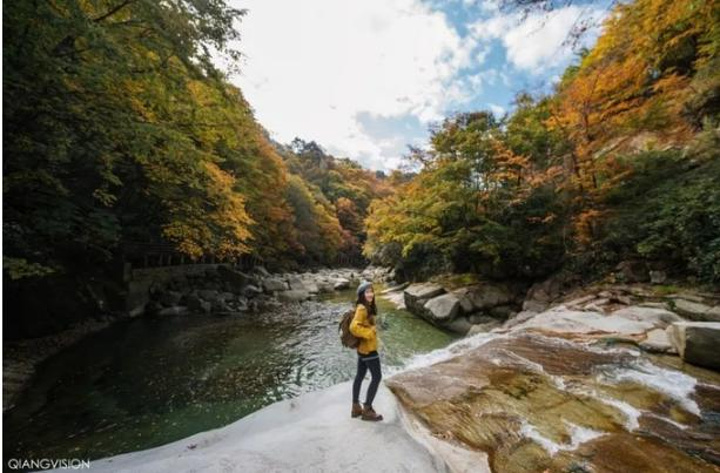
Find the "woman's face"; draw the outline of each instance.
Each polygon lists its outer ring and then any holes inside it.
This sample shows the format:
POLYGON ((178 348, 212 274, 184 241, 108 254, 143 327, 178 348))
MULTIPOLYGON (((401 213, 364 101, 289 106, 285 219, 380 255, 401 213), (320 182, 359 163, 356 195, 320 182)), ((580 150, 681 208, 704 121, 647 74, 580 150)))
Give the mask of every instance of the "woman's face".
POLYGON ((368 303, 372 303, 374 298, 374 293, 372 287, 370 287, 364 291, 364 295, 365 299, 368 303))

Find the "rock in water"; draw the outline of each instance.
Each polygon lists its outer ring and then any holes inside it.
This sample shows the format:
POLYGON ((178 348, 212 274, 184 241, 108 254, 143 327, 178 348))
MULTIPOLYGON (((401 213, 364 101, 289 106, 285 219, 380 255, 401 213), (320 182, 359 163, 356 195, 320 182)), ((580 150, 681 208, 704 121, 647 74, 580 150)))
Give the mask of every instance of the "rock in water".
POLYGON ((720 323, 716 322, 681 322, 674 323, 667 329, 671 342, 683 359, 688 362, 700 366, 720 370, 720 323))
POLYGON ((425 313, 430 316, 432 322, 438 324, 449 322, 457 316, 460 307, 460 303, 457 297, 452 294, 444 294, 429 300, 424 304, 425 313))
POLYGON ((414 284, 405 289, 404 294, 405 305, 410 311, 418 315, 423 311, 424 305, 427 300, 445 293, 445 289, 440 285, 429 283, 424 283, 420 284, 414 284))

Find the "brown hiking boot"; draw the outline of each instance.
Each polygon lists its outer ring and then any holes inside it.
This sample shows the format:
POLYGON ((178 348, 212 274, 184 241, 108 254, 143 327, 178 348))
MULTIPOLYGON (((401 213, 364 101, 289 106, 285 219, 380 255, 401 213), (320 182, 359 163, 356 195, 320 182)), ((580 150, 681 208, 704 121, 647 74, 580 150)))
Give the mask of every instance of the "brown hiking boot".
POLYGON ((383 420, 383 419, 382 415, 377 414, 371 406, 365 406, 362 412, 362 420, 371 421, 379 421, 383 420))
POLYGON ((358 403, 353 403, 351 413, 351 417, 354 418, 360 417, 363 411, 362 405, 358 403))

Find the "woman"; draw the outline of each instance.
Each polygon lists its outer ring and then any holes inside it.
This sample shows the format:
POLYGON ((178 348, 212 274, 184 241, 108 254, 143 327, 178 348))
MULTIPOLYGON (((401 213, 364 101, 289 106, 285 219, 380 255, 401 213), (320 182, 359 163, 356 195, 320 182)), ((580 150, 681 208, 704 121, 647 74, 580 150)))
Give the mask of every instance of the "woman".
POLYGON ((353 386, 353 401, 351 413, 351 417, 355 418, 359 416, 364 420, 373 421, 380 421, 384 418, 375 412, 372 405, 382 376, 379 355, 377 351, 378 346, 375 318, 377 313, 372 286, 370 282, 364 282, 357 288, 357 295, 356 312, 350 326, 350 332, 361 340, 357 348, 358 358, 357 371, 353 386), (361 405, 359 400, 361 385, 368 369, 372 377, 367 391, 365 403, 361 405))

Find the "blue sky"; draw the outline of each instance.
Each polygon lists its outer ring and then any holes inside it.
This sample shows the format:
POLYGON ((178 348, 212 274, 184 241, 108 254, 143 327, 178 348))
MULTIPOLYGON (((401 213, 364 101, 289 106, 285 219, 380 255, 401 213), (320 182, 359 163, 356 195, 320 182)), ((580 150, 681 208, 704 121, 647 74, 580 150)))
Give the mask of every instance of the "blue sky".
MULTIPOLYGON (((608 2, 575 3, 548 13, 533 13, 523 16, 516 12, 500 10, 495 0, 379 0, 350 1, 328 0, 232 0, 235 6, 250 10, 241 25, 242 40, 238 46, 244 55, 240 73, 231 78, 243 91, 255 111, 257 119, 278 142, 289 143, 295 136, 315 141, 332 154, 353 159, 370 169, 390 170, 398 167, 409 145, 422 147, 427 145, 429 126, 456 112, 484 109, 491 110, 499 116, 511 110, 514 96, 518 91, 547 92, 575 56, 571 46, 563 43, 571 28, 584 18, 599 22, 607 13, 608 2)), ((582 38, 582 46, 592 46, 600 29, 594 28, 582 38)))

